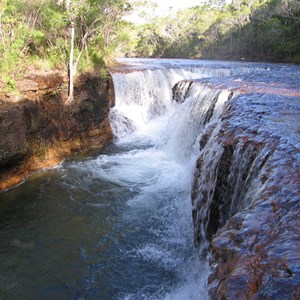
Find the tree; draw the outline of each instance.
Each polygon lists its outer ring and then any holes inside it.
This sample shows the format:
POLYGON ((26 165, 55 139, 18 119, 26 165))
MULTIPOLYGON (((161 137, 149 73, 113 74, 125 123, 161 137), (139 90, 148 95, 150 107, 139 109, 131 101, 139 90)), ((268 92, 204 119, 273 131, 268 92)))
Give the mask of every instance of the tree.
POLYGON ((81 56, 81 52, 80 54, 74 62, 74 57, 75 35, 75 22, 80 13, 80 10, 83 4, 83 1, 77 0, 66 0, 65 5, 66 12, 67 16, 67 19, 70 23, 70 45, 69 64, 68 73, 69 77, 69 81, 68 98, 67 103, 72 103, 74 100, 74 77, 76 73, 79 60, 81 56))
POLYGON ((208 58, 229 58, 233 59, 240 58, 281 61, 300 62, 300 0, 233 0, 230 5, 221 0, 207 0, 198 6, 178 12, 176 17, 161 18, 144 25, 138 34, 137 53, 141 55, 146 54, 161 57, 184 57, 197 58, 201 57, 208 58))
POLYGON ((0 37, 1 41, 0 48, 0 70, 3 74, 14 70, 15 66, 22 60, 26 61, 27 51, 34 40, 38 40, 42 34, 37 28, 37 21, 40 17, 40 11, 36 0, 26 4, 25 1, 5 1, 1 0, 0 7, 0 37))
POLYGON ((0 0, 0 72, 8 74, 13 77, 21 72, 13 72, 21 66, 24 72, 27 66, 35 61, 39 64, 43 60, 50 62, 51 66, 68 69, 69 79, 69 92, 68 103, 72 103, 74 96, 74 79, 79 67, 83 70, 90 67, 94 67, 98 64, 104 64, 105 57, 111 57, 115 48, 118 47, 118 39, 124 44, 124 36, 115 31, 121 30, 120 24, 123 15, 131 11, 135 5, 145 1, 126 0, 30 0, 0 0), (81 60, 85 53, 85 63, 81 60))
POLYGON ((87 60, 89 60, 89 44, 92 44, 99 34, 101 34, 104 42, 102 46, 108 48, 112 38, 116 25, 120 20, 123 15, 131 9, 131 6, 128 1, 122 0, 104 0, 100 1, 94 0, 65 0, 65 2, 61 1, 57 2, 57 5, 64 6, 66 14, 66 18, 69 23, 69 41, 70 45, 69 58, 69 66, 68 70, 69 78, 69 94, 67 103, 72 103, 74 99, 74 78, 76 74, 78 65, 84 51, 85 51, 87 60), (77 50, 77 55, 75 58, 75 50, 77 50))

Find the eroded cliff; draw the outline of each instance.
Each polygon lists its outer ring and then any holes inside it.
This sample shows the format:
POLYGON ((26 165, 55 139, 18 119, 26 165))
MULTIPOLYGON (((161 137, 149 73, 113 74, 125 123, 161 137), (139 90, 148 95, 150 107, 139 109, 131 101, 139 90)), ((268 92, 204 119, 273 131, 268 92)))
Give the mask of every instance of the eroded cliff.
POLYGON ((103 79, 95 75, 87 74, 77 79, 75 91, 75 102, 71 105, 66 105, 67 93, 66 79, 59 73, 38 74, 28 74, 24 79, 17 82, 18 94, 0 94, 0 191, 11 187, 23 181, 29 174, 42 168, 54 166, 72 154, 82 151, 94 149, 101 149, 106 143, 112 139, 112 135, 108 119, 108 114, 111 102, 113 102, 114 94, 111 79, 103 79))

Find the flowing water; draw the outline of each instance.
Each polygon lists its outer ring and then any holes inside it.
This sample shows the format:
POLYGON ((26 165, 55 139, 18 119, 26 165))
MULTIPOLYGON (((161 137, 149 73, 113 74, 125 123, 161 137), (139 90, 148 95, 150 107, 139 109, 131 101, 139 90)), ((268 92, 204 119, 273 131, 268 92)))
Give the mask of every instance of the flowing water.
POLYGON ((195 161, 199 151, 198 143, 201 132, 208 121, 217 123, 224 104, 231 95, 229 91, 222 90, 199 89, 182 104, 172 101, 172 86, 183 79, 249 74, 253 69, 268 70, 265 65, 171 60, 126 61, 127 66, 112 70, 112 74, 116 93, 116 106, 112 109, 110 117, 116 140, 99 156, 65 163, 58 167, 33 176, 24 184, 0 196, 0 299, 206 299, 208 266, 193 245, 193 229, 191 211, 191 187, 195 161))

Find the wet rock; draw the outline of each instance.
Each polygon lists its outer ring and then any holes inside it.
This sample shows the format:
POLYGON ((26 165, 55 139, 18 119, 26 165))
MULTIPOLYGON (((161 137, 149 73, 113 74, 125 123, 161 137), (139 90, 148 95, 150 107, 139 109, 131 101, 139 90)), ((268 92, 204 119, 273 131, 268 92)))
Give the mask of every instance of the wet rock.
MULTIPOLYGON (((218 126, 207 127, 200 140, 200 154, 196 168, 192 194, 194 229, 195 227, 195 243, 203 250, 211 253, 210 263, 212 268, 209 278, 210 299, 300 299, 300 221, 299 217, 300 205, 300 178, 299 174, 300 164, 298 144, 300 140, 299 121, 293 116, 300 113, 300 92, 295 85, 287 83, 267 85, 273 79, 271 73, 269 78, 265 78, 262 83, 242 82, 228 83, 220 80, 218 88, 231 88, 234 93, 233 98, 227 102, 218 126)), ((199 85, 206 83, 198 80, 199 85)))
POLYGON ((173 100, 179 103, 180 103, 184 102, 187 97, 188 97, 188 93, 191 86, 193 82, 191 81, 181 81, 176 84, 175 85, 172 89, 173 95, 173 100))

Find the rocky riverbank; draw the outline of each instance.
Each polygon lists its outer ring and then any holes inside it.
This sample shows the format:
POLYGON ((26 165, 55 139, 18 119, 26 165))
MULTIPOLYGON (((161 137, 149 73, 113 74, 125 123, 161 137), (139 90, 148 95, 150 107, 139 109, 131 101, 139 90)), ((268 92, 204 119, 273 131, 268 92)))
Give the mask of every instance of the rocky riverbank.
POLYGON ((210 88, 231 91, 232 95, 226 104, 220 120, 214 123, 207 122, 200 141, 200 152, 195 173, 192 198, 195 242, 205 254, 208 249, 211 254, 210 262, 212 269, 209 279, 210 299, 300 299, 300 240, 300 222, 299 218, 300 204, 300 179, 299 175, 300 163, 299 155, 300 147, 299 117, 300 109, 300 92, 295 78, 291 77, 285 82, 279 81, 275 74, 267 74, 263 81, 257 82, 251 76, 229 80, 217 79, 213 80, 183 81, 173 89, 175 99, 180 102, 190 96, 191 87, 205 85, 210 88))
POLYGON ((30 174, 43 168, 53 167, 65 159, 78 152, 99 149, 112 140, 112 134, 108 119, 109 108, 114 99, 114 95, 111 78, 103 79, 96 75, 90 74, 83 75, 76 80, 75 99, 73 105, 66 105, 67 93, 67 79, 60 73, 46 73, 37 75, 33 73, 27 75, 24 79, 16 82, 17 93, 0 93, 0 192, 20 183, 30 174))

